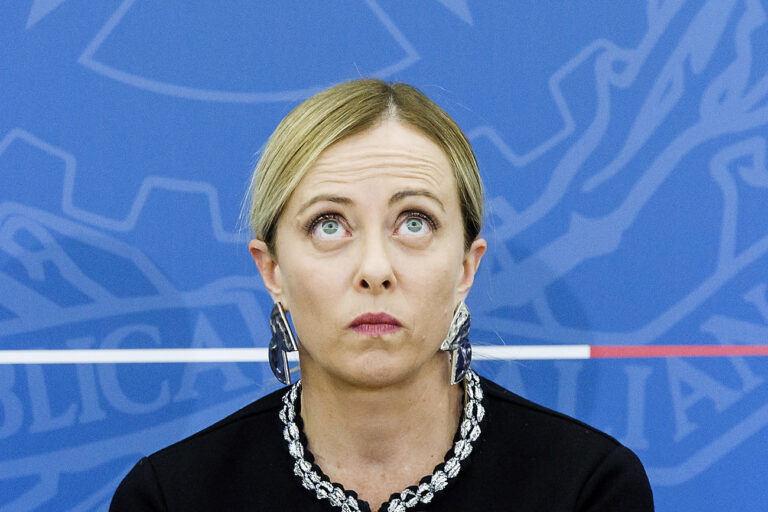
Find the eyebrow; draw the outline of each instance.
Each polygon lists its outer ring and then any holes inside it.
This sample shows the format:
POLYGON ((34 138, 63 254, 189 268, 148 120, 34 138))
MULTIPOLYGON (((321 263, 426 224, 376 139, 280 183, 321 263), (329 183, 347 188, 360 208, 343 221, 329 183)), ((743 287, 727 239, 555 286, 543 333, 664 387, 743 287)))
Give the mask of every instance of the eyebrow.
POLYGON ((327 201, 339 204, 348 205, 352 204, 353 201, 349 198, 343 196, 339 196, 331 194, 322 194, 314 197, 309 200, 302 205, 297 214, 301 214, 301 213, 312 205, 318 202, 327 201))
MULTIPOLYGON (((417 196, 421 196, 429 198, 438 203, 443 212, 445 212, 445 208, 441 200, 433 193, 427 190, 421 189, 408 189, 396 192, 389 200, 388 205, 390 207, 396 203, 408 197, 417 196)), ((347 205, 353 204, 353 201, 348 197, 329 194, 320 194, 310 199, 302 205, 297 214, 301 214, 305 210, 314 204, 319 202, 326 201, 338 204, 347 205)))
POLYGON ((415 196, 421 196, 429 198, 438 203, 443 212, 445 212, 445 208, 442 202, 435 194, 427 190, 421 189, 408 189, 396 193, 389 199, 388 205, 391 206, 400 201, 408 197, 415 196))

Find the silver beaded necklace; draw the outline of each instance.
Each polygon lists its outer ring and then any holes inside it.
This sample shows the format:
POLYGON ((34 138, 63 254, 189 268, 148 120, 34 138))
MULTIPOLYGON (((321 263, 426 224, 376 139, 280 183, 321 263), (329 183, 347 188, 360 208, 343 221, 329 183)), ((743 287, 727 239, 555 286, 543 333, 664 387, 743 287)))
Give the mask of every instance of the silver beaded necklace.
MULTIPOLYGON (((472 452, 473 444, 481 434, 480 424, 485 414, 485 410, 482 404, 483 394, 478 375, 469 369, 464 379, 466 396, 466 401, 459 429, 459 438, 454 444, 450 457, 432 474, 430 479, 419 484, 415 489, 407 488, 387 503, 387 512, 403 512, 421 503, 425 504, 430 503, 436 494, 444 489, 450 481, 456 478, 461 468, 461 464, 472 452)), ((361 512, 360 506, 356 498, 346 493, 343 488, 334 485, 316 471, 310 461, 305 458, 304 447, 300 439, 300 430, 296 422, 295 403, 300 391, 301 379, 286 392, 282 399, 284 405, 278 414, 284 426, 283 435, 288 444, 288 451, 295 461, 294 473, 301 481, 302 486, 313 492, 319 500, 328 500, 333 507, 339 508, 344 512, 361 512)))

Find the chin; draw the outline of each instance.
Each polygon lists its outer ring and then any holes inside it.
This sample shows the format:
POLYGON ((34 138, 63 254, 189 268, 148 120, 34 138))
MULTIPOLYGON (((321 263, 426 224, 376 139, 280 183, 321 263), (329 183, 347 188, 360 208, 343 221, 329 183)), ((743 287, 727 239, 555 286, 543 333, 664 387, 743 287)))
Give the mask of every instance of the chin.
POLYGON ((379 389, 394 386, 408 381, 423 372, 435 371, 436 365, 446 364, 445 353, 436 352, 425 353, 420 351, 397 349, 392 351, 382 347, 374 348, 370 347, 366 350, 356 352, 352 350, 333 354, 323 353, 313 358, 311 353, 305 352, 300 354, 302 368, 313 373, 325 374, 327 378, 363 389, 379 389))
POLYGON ((361 369, 349 372, 345 376, 346 380, 357 387, 375 389, 389 387, 401 382, 407 378, 408 372, 403 371, 403 369, 382 367, 368 369, 361 369))
POLYGON ((411 378, 420 371, 426 371, 427 361, 418 362, 413 356, 404 358, 377 354, 367 354, 360 357, 341 368, 337 368, 337 376, 351 384, 363 388, 369 388, 374 389, 394 386, 411 378))

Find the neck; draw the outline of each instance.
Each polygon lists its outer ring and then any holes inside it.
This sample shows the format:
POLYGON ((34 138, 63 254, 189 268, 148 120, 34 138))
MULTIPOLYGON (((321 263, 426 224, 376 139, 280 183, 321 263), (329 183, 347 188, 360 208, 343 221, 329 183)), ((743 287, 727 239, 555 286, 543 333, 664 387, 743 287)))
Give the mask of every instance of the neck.
POLYGON ((416 484, 421 477, 431 473, 450 448, 461 416, 463 389, 461 385, 450 386, 446 353, 438 353, 433 360, 413 376, 388 386, 373 388, 364 388, 333 378, 309 365, 302 365, 302 393, 301 412, 310 449, 318 464, 329 477, 358 492, 361 498, 373 502, 387 500, 391 492, 398 492, 410 485, 416 484), (380 482, 381 489, 374 489, 371 482, 380 482))

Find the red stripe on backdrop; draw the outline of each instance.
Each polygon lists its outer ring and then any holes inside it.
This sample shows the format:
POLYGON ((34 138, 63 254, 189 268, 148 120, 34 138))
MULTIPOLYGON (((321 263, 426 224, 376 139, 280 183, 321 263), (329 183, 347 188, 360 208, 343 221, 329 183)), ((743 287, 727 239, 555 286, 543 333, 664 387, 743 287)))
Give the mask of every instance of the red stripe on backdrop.
POLYGON ((768 343, 759 345, 658 345, 640 346, 636 345, 628 346, 590 346, 590 358, 650 358, 673 357, 714 357, 737 356, 768 356, 768 343))

